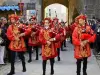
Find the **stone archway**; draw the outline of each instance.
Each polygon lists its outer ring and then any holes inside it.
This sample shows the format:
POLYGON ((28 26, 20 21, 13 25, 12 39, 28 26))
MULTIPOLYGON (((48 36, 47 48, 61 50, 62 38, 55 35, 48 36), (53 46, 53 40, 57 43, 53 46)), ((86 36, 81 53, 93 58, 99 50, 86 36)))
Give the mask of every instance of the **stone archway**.
POLYGON ((55 4, 52 4, 46 7, 45 9, 45 13, 44 18, 49 17, 52 19, 55 17, 57 17, 61 23, 61 21, 67 22, 66 21, 68 22, 68 8, 67 7, 63 5, 58 3, 53 3, 55 4))
MULTIPOLYGON (((45 15, 44 9, 48 6, 55 3, 61 4, 67 7, 68 9, 68 18, 67 16, 68 20, 68 24, 71 24, 73 22, 73 18, 75 15, 75 18, 78 13, 79 15, 79 12, 77 12, 77 8, 78 10, 77 5, 80 5, 81 6, 81 4, 76 2, 80 2, 82 0, 42 0, 42 10, 41 8, 42 14, 42 19, 44 19, 44 13, 45 15), (77 14, 76 15, 76 13, 77 13, 77 14)), ((81 9, 83 8, 79 8, 81 9)))
POLYGON ((52 4, 57 3, 61 4, 67 7, 68 7, 69 3, 68 4, 68 0, 42 0, 42 19, 44 19, 44 15, 46 13, 44 12, 46 7, 52 4))

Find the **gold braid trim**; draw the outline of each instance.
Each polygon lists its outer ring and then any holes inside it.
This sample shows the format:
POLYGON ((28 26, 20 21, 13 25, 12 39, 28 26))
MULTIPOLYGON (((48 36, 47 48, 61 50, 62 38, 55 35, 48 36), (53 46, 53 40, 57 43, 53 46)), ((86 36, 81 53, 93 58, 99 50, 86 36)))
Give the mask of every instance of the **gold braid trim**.
MULTIPOLYGON (((87 51, 86 46, 82 47, 80 46, 79 52, 79 56, 82 57, 87 57, 88 56, 88 52, 87 51)), ((82 41, 81 38, 82 32, 82 28, 80 27, 79 26, 77 32, 78 30, 78 38, 81 42, 82 41)))
MULTIPOLYGON (((47 43, 44 47, 44 55, 47 57, 51 56, 52 54, 51 44, 49 47, 47 43)), ((44 33, 43 37, 44 35, 44 39, 49 40, 50 38, 49 34, 49 30, 45 30, 43 31, 44 33)))

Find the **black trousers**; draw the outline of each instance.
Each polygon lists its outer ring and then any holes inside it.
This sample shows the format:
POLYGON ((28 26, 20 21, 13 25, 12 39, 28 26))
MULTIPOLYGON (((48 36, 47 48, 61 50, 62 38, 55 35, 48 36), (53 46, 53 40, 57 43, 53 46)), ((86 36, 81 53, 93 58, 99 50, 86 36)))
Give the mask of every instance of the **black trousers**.
POLYGON ((64 44, 62 42, 61 47, 61 51, 63 51, 63 46, 64 44))
POLYGON ((72 36, 70 36, 70 41, 72 45, 72 36))
MULTIPOLYGON (((29 56, 29 60, 32 60, 32 46, 29 46, 28 49, 29 56)), ((38 59, 38 46, 33 47, 35 48, 36 52, 36 59, 38 59)))
MULTIPOLYGON (((11 51, 11 72, 15 72, 15 66, 14 68, 15 61, 16 53, 15 51, 11 51)), ((26 68, 25 63, 25 61, 24 52, 17 52, 18 53, 18 57, 21 59, 22 63, 22 66, 24 70, 26 68)))
POLYGON ((60 58, 60 48, 57 48, 58 58, 59 60, 60 58))
MULTIPOLYGON (((50 58, 52 59, 48 59, 50 60, 51 70, 51 74, 55 73, 54 72, 54 58, 50 58)), ((45 75, 46 70, 46 66, 47 60, 43 60, 42 64, 43 70, 43 75, 45 75)))
POLYGON ((66 40, 64 40, 61 45, 61 51, 63 51, 63 47, 66 47, 66 40))
POLYGON ((28 51, 28 46, 29 48, 28 43, 29 39, 25 38, 27 39, 23 39, 25 40, 25 44, 28 51))
POLYGON ((6 57, 8 62, 11 62, 11 50, 7 47, 9 47, 9 42, 7 41, 5 45, 6 50, 7 52, 6 57))
POLYGON ((66 40, 64 40, 64 47, 66 47, 66 40))
POLYGON ((87 57, 82 59, 77 59, 77 75, 80 75, 81 69, 81 63, 83 60, 83 73, 85 73, 87 69, 87 57))
POLYGON ((100 43, 100 42, 97 42, 97 53, 99 53, 100 51, 100 45, 99 47, 100 43))

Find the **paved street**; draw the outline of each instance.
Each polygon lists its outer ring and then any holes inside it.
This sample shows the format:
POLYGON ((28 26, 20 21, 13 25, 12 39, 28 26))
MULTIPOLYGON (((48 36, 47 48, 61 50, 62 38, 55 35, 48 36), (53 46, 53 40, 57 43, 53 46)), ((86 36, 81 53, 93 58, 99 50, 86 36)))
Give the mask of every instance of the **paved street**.
MULTIPOLYGON (((56 58, 55 65, 55 74, 53 75, 76 75, 76 61, 73 56, 73 46, 69 43, 67 41, 67 46, 69 47, 65 48, 68 50, 66 51, 61 52, 61 60, 59 63, 56 58)), ((15 67, 16 67, 16 74, 14 75, 42 75, 42 65, 41 56, 38 61, 34 60, 35 58, 35 54, 33 54, 33 59, 32 63, 28 63, 26 64, 27 66, 27 72, 23 73, 24 72, 20 72, 22 71, 21 62, 17 60, 15 67)), ((100 68, 97 62, 98 62, 94 56, 93 54, 92 57, 88 59, 88 67, 87 71, 88 75, 100 75, 100 68)), ((0 67, 0 75, 6 75, 9 71, 10 67, 8 63, 6 66, 4 66, 0 67)), ((45 75, 50 75, 50 67, 49 60, 47 64, 47 69, 46 73, 48 73, 45 75)), ((26 62, 28 60, 28 56, 26 53, 25 57, 26 55, 26 62)))

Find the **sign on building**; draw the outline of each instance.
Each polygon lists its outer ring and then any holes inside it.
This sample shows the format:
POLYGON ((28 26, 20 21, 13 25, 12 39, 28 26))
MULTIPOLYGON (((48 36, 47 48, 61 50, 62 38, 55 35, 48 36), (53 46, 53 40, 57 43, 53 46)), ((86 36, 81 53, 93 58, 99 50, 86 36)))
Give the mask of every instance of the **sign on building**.
POLYGON ((27 3, 27 10, 31 10, 36 9, 36 4, 34 3, 27 3))

